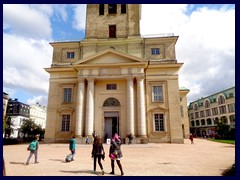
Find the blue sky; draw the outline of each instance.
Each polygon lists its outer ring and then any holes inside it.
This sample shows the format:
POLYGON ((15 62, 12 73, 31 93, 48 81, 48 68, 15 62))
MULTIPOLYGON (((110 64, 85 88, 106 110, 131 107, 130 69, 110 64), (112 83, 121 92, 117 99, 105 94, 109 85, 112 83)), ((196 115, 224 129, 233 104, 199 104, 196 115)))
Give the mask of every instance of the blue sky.
MULTIPOLYGON (((188 96, 189 102, 235 85, 235 5, 227 4, 168 4, 142 4, 142 15, 140 25, 140 29, 141 35, 153 34, 172 33, 179 37, 176 46, 176 55, 178 62, 184 62, 183 68, 179 71, 179 86, 190 89, 188 96)), ((60 4, 62 5, 40 4, 35 5, 29 4, 5 4, 3 7, 3 91, 9 94, 11 98, 18 98, 22 103, 33 104, 37 102, 43 105, 47 105, 49 75, 43 68, 50 67, 52 59, 52 48, 49 43, 55 41, 67 41, 65 40, 77 41, 84 38, 85 30, 85 21, 86 5, 80 4, 60 4)))

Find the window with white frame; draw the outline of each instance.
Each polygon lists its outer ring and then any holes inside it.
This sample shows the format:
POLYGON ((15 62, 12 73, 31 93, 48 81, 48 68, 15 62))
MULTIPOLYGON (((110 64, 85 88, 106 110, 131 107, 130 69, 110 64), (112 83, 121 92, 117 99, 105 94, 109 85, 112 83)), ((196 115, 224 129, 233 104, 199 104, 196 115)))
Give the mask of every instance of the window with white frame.
POLYGON ((221 114, 225 114, 226 112, 226 106, 224 104, 223 106, 219 106, 220 115, 221 114))
POLYGON ((70 114, 65 114, 63 115, 62 116, 62 126, 61 131, 69 131, 70 129, 70 114))
POLYGON ((231 112, 235 112, 235 103, 231 103, 233 104, 228 104, 228 112, 230 113, 231 112))
POLYGON ((211 116, 211 111, 212 110, 209 109, 205 110, 206 116, 206 117, 211 116))
POLYGON ((224 104, 225 102, 225 97, 221 95, 220 95, 218 99, 218 104, 221 105, 219 104, 224 104))
POLYGON ((154 121, 155 131, 164 131, 164 114, 154 114, 154 121))
POLYGON ((212 109, 212 115, 217 115, 218 113, 218 109, 219 108, 215 107, 213 108, 212 109))
POLYGON ((152 101, 155 102, 163 101, 163 87, 161 86, 153 86, 152 89, 152 101))
POLYGON ((63 98, 63 102, 66 103, 70 103, 71 102, 72 94, 72 88, 63 88, 64 97, 63 98))
POLYGON ((151 54, 154 55, 159 55, 160 53, 160 49, 158 48, 151 48, 151 54))

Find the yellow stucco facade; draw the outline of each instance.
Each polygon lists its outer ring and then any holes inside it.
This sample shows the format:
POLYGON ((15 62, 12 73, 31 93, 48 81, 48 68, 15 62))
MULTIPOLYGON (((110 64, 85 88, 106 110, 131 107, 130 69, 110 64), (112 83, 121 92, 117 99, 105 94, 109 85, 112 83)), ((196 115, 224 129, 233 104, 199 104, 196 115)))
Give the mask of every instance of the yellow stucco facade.
POLYGON ((118 5, 106 4, 102 5, 96 4, 87 5, 86 28, 85 38, 81 41, 61 42, 54 42, 49 44, 53 47, 53 55, 51 67, 44 69, 50 74, 47 118, 45 138, 45 142, 66 142, 74 135, 79 143, 83 143, 86 136, 91 137, 92 132, 95 131, 103 138, 107 132, 109 139, 116 131, 121 137, 126 138, 128 134, 132 133, 135 138, 135 143, 160 142, 183 143, 183 138, 189 134, 189 124, 187 114, 187 105, 186 96, 189 91, 179 90, 178 77, 178 72, 184 63, 177 63, 175 52, 175 47, 178 37, 174 36, 152 37, 145 38, 140 36, 139 22, 141 15, 141 5, 135 4, 118 5), (180 109, 181 105, 184 112, 184 117, 180 109), (109 11, 113 8, 116 11, 109 11))

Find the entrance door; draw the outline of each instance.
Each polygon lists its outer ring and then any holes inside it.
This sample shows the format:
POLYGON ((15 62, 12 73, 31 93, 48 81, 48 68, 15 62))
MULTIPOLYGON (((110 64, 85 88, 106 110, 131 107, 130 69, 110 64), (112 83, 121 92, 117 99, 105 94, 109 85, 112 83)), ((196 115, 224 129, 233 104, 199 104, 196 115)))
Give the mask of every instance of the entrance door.
POLYGON ((105 112, 104 115, 105 121, 104 134, 108 133, 106 134, 108 134, 108 138, 112 138, 112 136, 116 133, 120 134, 119 133, 119 112, 105 112))

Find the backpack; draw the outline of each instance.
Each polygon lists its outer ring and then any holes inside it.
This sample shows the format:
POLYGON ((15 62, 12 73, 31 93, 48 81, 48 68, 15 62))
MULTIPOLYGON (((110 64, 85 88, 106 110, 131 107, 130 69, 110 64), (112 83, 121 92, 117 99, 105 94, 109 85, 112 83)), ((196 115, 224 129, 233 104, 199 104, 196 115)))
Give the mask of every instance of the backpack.
POLYGON ((37 142, 36 141, 32 141, 29 145, 27 149, 27 150, 31 151, 35 151, 37 147, 37 142))

